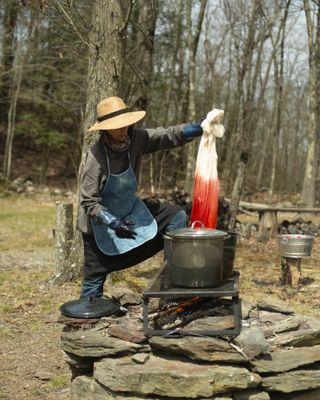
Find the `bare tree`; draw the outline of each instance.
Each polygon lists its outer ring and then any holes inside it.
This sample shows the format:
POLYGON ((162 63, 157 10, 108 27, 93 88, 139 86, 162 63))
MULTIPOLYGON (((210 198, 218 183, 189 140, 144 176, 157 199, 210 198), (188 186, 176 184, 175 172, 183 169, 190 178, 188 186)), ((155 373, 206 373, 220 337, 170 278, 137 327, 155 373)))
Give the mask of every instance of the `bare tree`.
POLYGON ((139 109, 147 110, 149 94, 150 82, 152 74, 153 61, 154 39, 155 30, 158 12, 158 0, 153 0, 146 2, 142 0, 138 0, 135 4, 129 26, 131 28, 127 38, 127 49, 125 61, 128 65, 132 72, 129 79, 122 79, 122 91, 125 95, 125 97, 129 103, 139 109), (131 42, 131 48, 128 47, 131 42))
POLYGON ((287 0, 285 3, 284 11, 280 26, 278 30, 276 41, 273 36, 272 31, 270 31, 270 35, 274 52, 274 69, 275 91, 275 98, 274 102, 275 110, 275 115, 273 127, 273 143, 272 160, 271 175, 269 193, 269 202, 272 202, 272 198, 274 190, 275 179, 276 173, 276 163, 277 159, 278 143, 280 134, 281 126, 281 121, 283 106, 284 62, 284 48, 286 32, 286 26, 289 9, 291 0, 287 0), (280 60, 278 64, 276 47, 278 42, 280 42, 280 60))
MULTIPOLYGON (((186 120, 193 122, 195 122, 196 116, 195 90, 196 80, 196 57, 199 41, 202 24, 203 22, 205 9, 207 4, 207 0, 201 0, 198 17, 194 32, 192 32, 192 0, 187 0, 187 18, 188 40, 189 63, 188 68, 188 111, 186 120)), ((188 193, 192 193, 194 172, 195 166, 195 142, 191 142, 188 146, 185 185, 185 189, 188 193)))
POLYGON ((10 1, 6 1, 5 6, 3 24, 2 51, 2 59, 0 87, 0 100, 1 104, 0 113, 0 118, 4 125, 7 125, 8 117, 8 113, 10 106, 10 92, 12 88, 13 74, 12 74, 16 42, 15 33, 18 16, 19 3, 18 0, 12 0, 10 1))
MULTIPOLYGON (((99 101, 106 97, 114 95, 119 95, 121 80, 125 59, 126 30, 133 4, 133 0, 130 3, 125 15, 123 5, 120 0, 95 0, 93 9, 92 24, 89 39, 87 90, 87 99, 84 126, 84 137, 81 162, 79 169, 79 180, 81 178, 87 154, 88 149, 98 138, 98 133, 86 133, 87 129, 93 124, 96 118, 96 106, 99 101)), ((81 233, 76 228, 72 243, 62 265, 57 269, 58 271, 53 279, 54 283, 58 284, 78 278, 81 273, 81 267, 83 262, 81 233)))
POLYGON ((317 112, 319 109, 318 101, 319 103, 318 93, 320 84, 318 79, 319 75, 319 61, 317 60, 319 52, 319 39, 320 21, 319 17, 320 9, 320 5, 319 1, 303 0, 303 5, 306 18, 308 37, 309 63, 309 104, 308 147, 306 164, 302 191, 301 196, 301 201, 308 206, 312 208, 315 204, 316 194, 316 184, 319 155, 318 143, 319 139, 317 132, 318 125, 317 120, 318 119, 317 112), (312 14, 312 5, 314 9, 314 15, 317 15, 316 22, 314 26, 312 14))

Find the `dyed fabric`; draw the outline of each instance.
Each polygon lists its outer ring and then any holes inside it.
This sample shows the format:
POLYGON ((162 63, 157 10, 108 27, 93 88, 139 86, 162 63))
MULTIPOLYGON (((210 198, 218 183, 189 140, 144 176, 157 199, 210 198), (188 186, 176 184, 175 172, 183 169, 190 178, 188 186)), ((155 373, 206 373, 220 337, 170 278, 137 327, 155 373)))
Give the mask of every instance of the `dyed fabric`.
POLYGON ((194 182, 193 203, 191 217, 191 224, 196 221, 201 221, 206 228, 216 228, 219 194, 219 184, 217 168, 217 162, 218 158, 216 150, 216 137, 221 138, 224 133, 224 128, 221 122, 224 114, 223 110, 214 109, 208 113, 206 119, 202 122, 201 126, 203 130, 203 134, 200 143, 196 163, 194 182))

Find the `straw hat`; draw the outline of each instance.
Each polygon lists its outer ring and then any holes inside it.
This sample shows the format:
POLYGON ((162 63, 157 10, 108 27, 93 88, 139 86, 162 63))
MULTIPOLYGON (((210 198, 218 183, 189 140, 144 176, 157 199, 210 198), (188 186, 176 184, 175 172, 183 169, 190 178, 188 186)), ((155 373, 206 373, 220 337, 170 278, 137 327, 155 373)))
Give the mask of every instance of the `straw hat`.
POLYGON ((97 122, 92 126, 87 131, 100 130, 116 129, 132 125, 140 120, 145 117, 146 111, 131 111, 122 99, 118 97, 108 97, 100 102, 97 106, 97 122))

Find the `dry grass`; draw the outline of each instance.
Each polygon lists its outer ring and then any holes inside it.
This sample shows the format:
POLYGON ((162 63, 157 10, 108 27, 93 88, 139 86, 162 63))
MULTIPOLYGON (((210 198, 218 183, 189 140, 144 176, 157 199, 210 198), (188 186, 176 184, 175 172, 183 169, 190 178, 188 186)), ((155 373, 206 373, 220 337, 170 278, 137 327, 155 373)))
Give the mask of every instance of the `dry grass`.
POLYGON ((235 267, 240 271, 241 293, 241 297, 250 301, 257 300, 278 301, 287 303, 288 307, 292 308, 297 312, 320 317, 320 252, 319 250, 320 238, 316 238, 314 243, 312 255, 302 260, 302 273, 303 283, 297 288, 283 287, 280 285, 281 265, 281 259, 278 250, 277 240, 273 240, 266 244, 257 243, 254 239, 244 241, 237 246, 235 267))
POLYGON ((53 235, 52 231, 54 223, 55 204, 53 200, 43 201, 39 202, 34 200, 17 196, 11 196, 7 198, 0 199, 0 219, 1 223, 0 240, 0 251, 19 250, 29 251, 41 248, 50 248, 53 244, 53 235))

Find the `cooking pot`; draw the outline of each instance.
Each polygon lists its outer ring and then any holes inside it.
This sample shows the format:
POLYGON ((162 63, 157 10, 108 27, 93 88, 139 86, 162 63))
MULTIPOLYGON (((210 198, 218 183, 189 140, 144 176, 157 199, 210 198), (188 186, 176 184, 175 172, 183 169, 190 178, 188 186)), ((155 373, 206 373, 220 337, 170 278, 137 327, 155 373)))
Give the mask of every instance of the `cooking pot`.
POLYGON ((237 240, 237 233, 230 231, 229 230, 228 235, 224 240, 223 265, 223 279, 225 280, 233 276, 234 272, 235 250, 236 250, 237 240))
POLYGON ((227 233, 219 230, 205 228, 201 222, 201 227, 194 227, 199 221, 195 221, 190 228, 183 228, 167 232, 164 236, 164 244, 171 282, 175 286, 199 288, 204 287, 212 287, 221 286, 223 279, 223 240, 227 235, 227 233))

